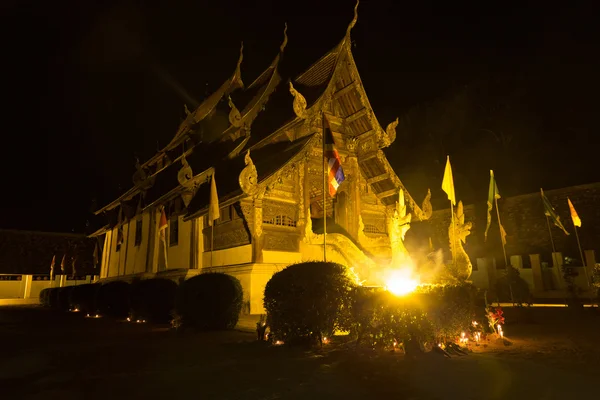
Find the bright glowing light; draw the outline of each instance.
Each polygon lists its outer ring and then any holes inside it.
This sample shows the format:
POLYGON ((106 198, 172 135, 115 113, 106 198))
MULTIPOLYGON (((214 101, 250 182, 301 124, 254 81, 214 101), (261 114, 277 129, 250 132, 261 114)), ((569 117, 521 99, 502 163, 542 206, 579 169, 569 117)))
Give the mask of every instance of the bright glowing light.
POLYGON ((73 309, 73 312, 77 312, 81 311, 77 308, 73 309))
POLYGON ((502 339, 504 335, 502 327, 499 323, 497 326, 498 333, 502 339))
POLYGON ((129 322, 131 322, 131 318, 129 317, 128 316, 126 320, 129 322))
POLYGON ((408 294, 412 292, 417 288, 419 284, 419 280, 413 277, 411 273, 412 268, 405 268, 391 271, 388 276, 386 280, 386 289, 392 293, 396 295, 400 296, 408 294))
POLYGON ((323 337, 323 343, 325 344, 329 343, 329 339, 327 337, 323 337))
POLYGON ((279 340, 278 340, 273 344, 278 345, 283 345, 284 343, 283 341, 279 340))

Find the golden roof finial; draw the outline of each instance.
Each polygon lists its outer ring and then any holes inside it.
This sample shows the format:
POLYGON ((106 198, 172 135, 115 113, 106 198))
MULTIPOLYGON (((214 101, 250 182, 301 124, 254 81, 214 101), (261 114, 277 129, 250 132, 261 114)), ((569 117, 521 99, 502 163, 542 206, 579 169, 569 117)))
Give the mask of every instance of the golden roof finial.
POLYGON ((294 87, 291 81, 289 83, 289 89, 294 98, 293 105, 293 109, 298 118, 306 118, 306 111, 307 103, 305 99, 294 87))
POLYGON ((228 104, 230 108, 230 112, 228 118, 231 125, 235 127, 240 127, 242 124, 242 117, 239 111, 234 104, 231 98, 231 96, 228 96, 228 104))
POLYGON ((347 33, 345 34, 349 37, 350 36, 350 32, 356 24, 358 16, 357 12, 359 4, 359 0, 357 0, 356 4, 354 8, 354 16, 347 29, 347 33))
POLYGON ((287 29, 287 23, 285 23, 284 32, 284 39, 280 47, 280 52, 282 53, 284 50, 288 42, 287 29))
POLYGON ((237 79, 238 79, 240 83, 240 85, 243 89, 244 85, 241 76, 241 66, 243 59, 243 50, 244 46, 243 45, 243 40, 241 43, 239 59, 238 60, 236 68, 234 75, 234 82, 236 78, 237 79))

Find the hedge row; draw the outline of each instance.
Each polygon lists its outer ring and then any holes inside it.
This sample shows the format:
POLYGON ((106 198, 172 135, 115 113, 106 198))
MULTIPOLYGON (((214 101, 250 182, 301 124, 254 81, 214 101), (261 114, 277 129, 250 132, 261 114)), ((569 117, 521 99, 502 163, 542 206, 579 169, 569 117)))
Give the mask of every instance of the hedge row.
POLYGON ((232 329, 237 324, 242 305, 243 294, 241 285, 237 279, 229 275, 217 273, 209 273, 196 276, 178 285, 172 280, 156 278, 157 279, 135 280, 132 284, 122 281, 115 281, 103 284, 88 284, 58 288, 43 289, 40 293, 40 304, 54 309, 66 311, 75 309, 92 314, 98 313, 104 316, 145 320, 150 322, 165 323, 171 321, 175 315, 184 326, 202 329, 232 329))
POLYGON ((451 285, 430 286, 408 296, 398 297, 382 289, 357 287, 344 266, 333 263, 311 262, 293 265, 275 274, 267 284, 265 291, 264 305, 267 312, 267 322, 271 330, 271 338, 292 342, 320 341, 322 337, 331 335, 337 330, 350 331, 358 341, 374 345, 390 346, 394 343, 407 342, 413 340, 420 342, 443 341, 457 337, 463 331, 468 331, 475 316, 475 300, 477 291, 473 285, 466 283, 451 285))

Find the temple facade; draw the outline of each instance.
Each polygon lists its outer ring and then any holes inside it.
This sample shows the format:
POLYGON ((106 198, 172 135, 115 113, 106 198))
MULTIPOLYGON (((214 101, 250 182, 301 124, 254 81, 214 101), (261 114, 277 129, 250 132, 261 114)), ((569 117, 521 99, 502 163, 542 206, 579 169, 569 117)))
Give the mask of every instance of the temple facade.
POLYGON ((96 212, 106 217, 107 224, 92 236, 104 237, 100 278, 104 280, 141 278, 159 276, 180 280, 205 272, 222 272, 236 276, 243 286, 247 313, 263 313, 263 294, 266 283, 274 273, 294 263, 325 258, 351 267, 360 281, 376 283, 378 268, 400 261, 404 250, 402 240, 410 222, 428 219, 432 212, 428 195, 421 206, 415 202, 391 167, 382 150, 395 141, 397 120, 381 126, 370 104, 351 51, 351 31, 357 20, 356 10, 342 41, 302 73, 283 76, 282 71, 293 70, 293 66, 285 66, 286 34, 271 63, 251 84, 245 85, 242 79, 243 45, 236 67, 230 77, 195 110, 186 112, 187 116, 169 144, 146 162, 137 164, 131 189, 96 212), (323 117, 328 119, 346 178, 333 198, 324 188, 323 117), (211 200, 211 182, 213 175, 217 187, 220 216, 211 226, 207 216, 211 200), (227 115, 228 127, 216 131, 211 121, 219 115, 227 115), (160 230, 163 211, 167 221, 166 229, 160 230))

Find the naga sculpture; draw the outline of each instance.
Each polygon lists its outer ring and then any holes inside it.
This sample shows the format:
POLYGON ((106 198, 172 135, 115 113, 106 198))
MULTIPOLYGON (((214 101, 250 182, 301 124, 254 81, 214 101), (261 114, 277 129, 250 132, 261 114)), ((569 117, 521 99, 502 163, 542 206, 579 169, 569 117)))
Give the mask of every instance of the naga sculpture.
POLYGON ((453 220, 454 226, 451 223, 449 227, 450 249, 453 255, 453 261, 448 267, 449 271, 454 278, 461 280, 465 280, 469 278, 472 272, 472 264, 470 259, 463 247, 463 245, 466 241, 466 237, 471 234, 472 223, 470 222, 465 223, 465 216, 462 201, 459 201, 453 220))
POLYGON ((409 212, 408 214, 404 196, 404 191, 401 189, 399 193, 399 199, 396 205, 393 215, 389 220, 389 225, 388 229, 392 254, 391 266, 399 266, 411 260, 409 254, 403 242, 407 231, 410 229, 410 224, 412 216, 409 212))

